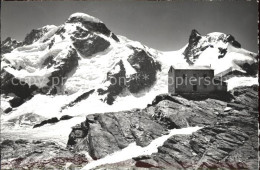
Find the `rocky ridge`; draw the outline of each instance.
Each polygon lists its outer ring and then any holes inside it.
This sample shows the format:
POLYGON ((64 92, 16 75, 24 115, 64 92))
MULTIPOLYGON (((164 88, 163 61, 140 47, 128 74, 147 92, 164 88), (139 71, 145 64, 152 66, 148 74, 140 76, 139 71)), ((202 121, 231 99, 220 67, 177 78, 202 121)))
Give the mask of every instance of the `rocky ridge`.
POLYGON ((3 42, 2 40, 1 47, 1 55, 6 54, 4 53, 9 53, 14 49, 18 47, 22 46, 22 42, 20 42, 11 38, 12 37, 7 37, 3 42))
POLYGON ((222 101, 214 99, 210 99, 199 101, 188 100, 182 97, 165 95, 158 96, 150 106, 143 110, 135 110, 126 112, 112 113, 89 115, 83 123, 74 127, 70 135, 68 145, 75 150, 85 150, 89 152, 91 157, 95 159, 104 157, 109 154, 126 147, 131 142, 136 141, 137 145, 146 146, 155 138, 167 133, 167 129, 178 128, 182 128, 192 126, 199 126, 204 127, 191 135, 175 135, 169 138, 162 146, 158 148, 158 152, 151 155, 145 155, 122 162, 110 165, 104 165, 96 169, 104 169, 109 168, 118 169, 123 165, 130 168, 136 167, 151 168, 166 168, 189 169, 224 168, 228 169, 239 168, 253 169, 257 168, 257 160, 258 140, 256 135, 258 129, 257 125, 258 109, 258 86, 249 87, 237 88, 231 92, 232 96, 229 101, 222 101), (138 121, 132 121, 138 118, 138 121))

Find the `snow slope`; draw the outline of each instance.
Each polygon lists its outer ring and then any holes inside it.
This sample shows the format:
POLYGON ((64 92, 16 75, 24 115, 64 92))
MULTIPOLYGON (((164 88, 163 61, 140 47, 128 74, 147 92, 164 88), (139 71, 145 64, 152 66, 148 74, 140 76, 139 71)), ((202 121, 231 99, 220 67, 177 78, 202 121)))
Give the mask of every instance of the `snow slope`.
POLYGON ((218 58, 219 54, 219 49, 217 48, 207 48, 199 57, 195 62, 194 65, 205 65, 209 66, 210 65, 214 70, 214 74, 218 74, 232 67, 233 68, 242 72, 246 72, 238 65, 242 65, 244 63, 252 64, 256 62, 257 62, 256 58, 253 56, 249 54, 253 54, 252 53, 244 49, 238 49, 229 44, 228 44, 227 48, 227 52, 224 58, 218 58))
POLYGON ((258 85, 259 83, 259 81, 258 76, 254 77, 247 77, 241 76, 243 77, 233 77, 229 79, 226 81, 228 84, 228 90, 231 90, 237 87, 243 86, 247 86, 258 85))
POLYGON ((65 121, 60 121, 54 124, 48 124, 43 126, 39 128, 22 128, 17 126, 14 128, 5 128, 1 129, 1 135, 6 139, 16 140, 19 139, 36 140, 40 140, 54 142, 66 148, 68 140, 68 137, 71 131, 71 128, 77 124, 78 124, 85 120, 85 116, 79 116, 65 121))

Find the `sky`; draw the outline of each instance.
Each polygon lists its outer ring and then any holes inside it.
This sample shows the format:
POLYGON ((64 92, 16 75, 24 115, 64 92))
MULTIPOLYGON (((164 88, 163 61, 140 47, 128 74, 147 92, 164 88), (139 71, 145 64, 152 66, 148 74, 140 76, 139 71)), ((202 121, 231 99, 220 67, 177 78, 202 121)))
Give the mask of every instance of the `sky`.
POLYGON ((169 51, 178 50, 188 43, 189 36, 192 29, 196 29, 200 34, 205 35, 211 32, 221 32, 233 35, 237 41, 241 43, 242 47, 253 52, 258 52, 257 36, 258 32, 258 6, 255 0, 247 1, 243 0, 235 1, 215 1, 211 2, 207 1, 184 1, 178 0, 171 2, 131 1, 101 1, 48 1, 38 2, 36 1, 28 2, 1 1, 1 33, 2 41, 9 36, 18 40, 23 40, 26 34, 35 28, 39 28, 46 25, 62 25, 72 13, 79 12, 83 12, 98 18, 104 22, 110 30, 116 34, 125 36, 130 39, 138 41, 150 47, 163 51, 169 51))

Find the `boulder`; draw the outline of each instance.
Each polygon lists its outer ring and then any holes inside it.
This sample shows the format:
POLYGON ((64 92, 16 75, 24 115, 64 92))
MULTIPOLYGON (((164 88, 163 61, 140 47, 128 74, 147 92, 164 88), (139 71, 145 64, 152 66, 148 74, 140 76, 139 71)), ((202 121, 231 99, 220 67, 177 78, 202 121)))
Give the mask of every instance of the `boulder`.
POLYGON ((99 159, 105 156, 114 152, 122 149, 128 146, 132 142, 136 141, 137 145, 143 146, 147 146, 152 140, 166 133, 166 128, 151 119, 149 115, 141 112, 137 110, 132 111, 111 113, 88 115, 86 121, 74 127, 69 137, 68 146, 72 148, 76 151, 80 151, 85 150, 89 152, 90 156, 94 159, 99 159), (79 131, 81 135, 77 135, 79 131))
POLYGON ((4 112, 4 113, 8 113, 12 111, 12 107, 9 107, 5 109, 4 112))
POLYGON ((35 128, 40 127, 46 124, 51 124, 59 122, 58 118, 54 117, 46 120, 45 120, 38 124, 36 124, 32 127, 35 128))
POLYGON ((24 100, 21 98, 16 96, 14 97, 10 100, 9 101, 10 104, 12 108, 18 107, 19 106, 24 103, 24 100))
POLYGON ((62 115, 64 116, 61 116, 60 120, 68 120, 74 117, 72 116, 66 115, 62 115))

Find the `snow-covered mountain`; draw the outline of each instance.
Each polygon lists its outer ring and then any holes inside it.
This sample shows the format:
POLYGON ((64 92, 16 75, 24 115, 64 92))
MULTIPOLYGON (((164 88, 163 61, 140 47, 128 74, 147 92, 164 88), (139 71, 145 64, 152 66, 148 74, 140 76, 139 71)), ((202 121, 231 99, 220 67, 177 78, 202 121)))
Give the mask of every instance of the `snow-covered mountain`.
POLYGON ((144 108, 157 95, 167 92, 167 82, 168 70, 171 65, 211 65, 215 70, 215 74, 230 70, 236 70, 246 75, 257 75, 257 54, 253 53, 241 48, 241 45, 237 42, 233 36, 222 33, 211 33, 205 36, 200 35, 196 30, 192 31, 189 39, 189 43, 181 49, 177 51, 164 52, 153 49, 141 44, 140 42, 130 40, 125 37, 117 35, 110 31, 103 22, 96 18, 83 13, 75 13, 68 18, 65 23, 59 26, 52 25, 32 30, 25 38, 24 42, 18 42, 9 38, 2 43, 1 49, 8 48, 1 55, 1 90, 3 107, 2 108, 7 114, 1 117, 6 121, 12 121, 19 118, 20 124, 31 125, 36 123, 40 120, 56 116, 60 117, 65 114, 70 115, 84 115, 92 113, 125 110, 136 108, 144 108), (28 120, 28 113, 33 114, 32 119, 28 120))
POLYGON ((210 65, 215 69, 215 74, 219 74, 229 69, 238 71, 247 75, 254 75, 258 72, 257 55, 254 53, 241 48, 241 44, 237 41, 235 39, 232 35, 216 32, 211 33, 204 36, 200 35, 196 30, 192 30, 189 40, 189 44, 183 53, 187 62, 190 64, 201 65, 210 65))
MULTIPOLYGON (((150 154, 157 151, 158 146, 164 147, 165 141, 174 134, 196 131, 202 127, 191 127, 179 130, 171 130, 169 129, 196 125, 217 127, 222 126, 217 132, 223 133, 223 129, 228 129, 226 125, 218 122, 244 121, 253 123, 241 129, 248 130, 252 135, 252 128, 256 127, 254 114, 256 110, 257 86, 235 90, 229 94, 235 98, 231 103, 210 99, 203 101, 190 101, 178 96, 170 96, 166 94, 168 85, 168 71, 170 66, 209 65, 215 70, 215 74, 226 76, 229 90, 240 85, 247 85, 258 84, 258 55, 243 49, 233 36, 222 33, 211 33, 205 36, 200 35, 196 30, 192 30, 188 43, 181 50, 164 52, 150 48, 140 43, 115 34, 107 28, 105 24, 97 18, 81 13, 72 14, 61 26, 48 25, 31 31, 21 43, 8 37, 1 45, 1 141, 1 149, 4 153, 1 165, 10 169, 21 167, 41 167, 47 165, 42 163, 52 164, 73 162, 81 167, 88 162, 86 169, 107 163, 114 163, 145 154, 150 154), (247 119, 241 119, 250 108, 252 112, 247 119), (102 158, 96 162, 91 159, 102 158), (245 109, 237 116, 241 108, 245 109), (135 153, 128 153, 135 148, 135 153), (77 154, 84 154, 79 158, 77 154)), ((228 138, 215 138, 222 143, 233 140, 233 132, 238 126, 226 132, 228 138)), ((204 142, 205 132, 197 137, 204 148, 212 148, 204 142)), ((217 152, 227 157, 226 151, 217 152)), ((222 148, 220 144, 216 144, 217 150, 222 148)), ((233 148, 241 149, 231 143, 233 148)), ((245 153, 252 153, 250 149, 245 153)), ((243 126, 247 123, 241 122, 243 126)), ((148 161, 153 160, 152 156, 148 161)))
POLYGON ((14 49, 22 45, 22 42, 19 42, 9 37, 5 39, 1 44, 1 54, 9 53, 14 49))

